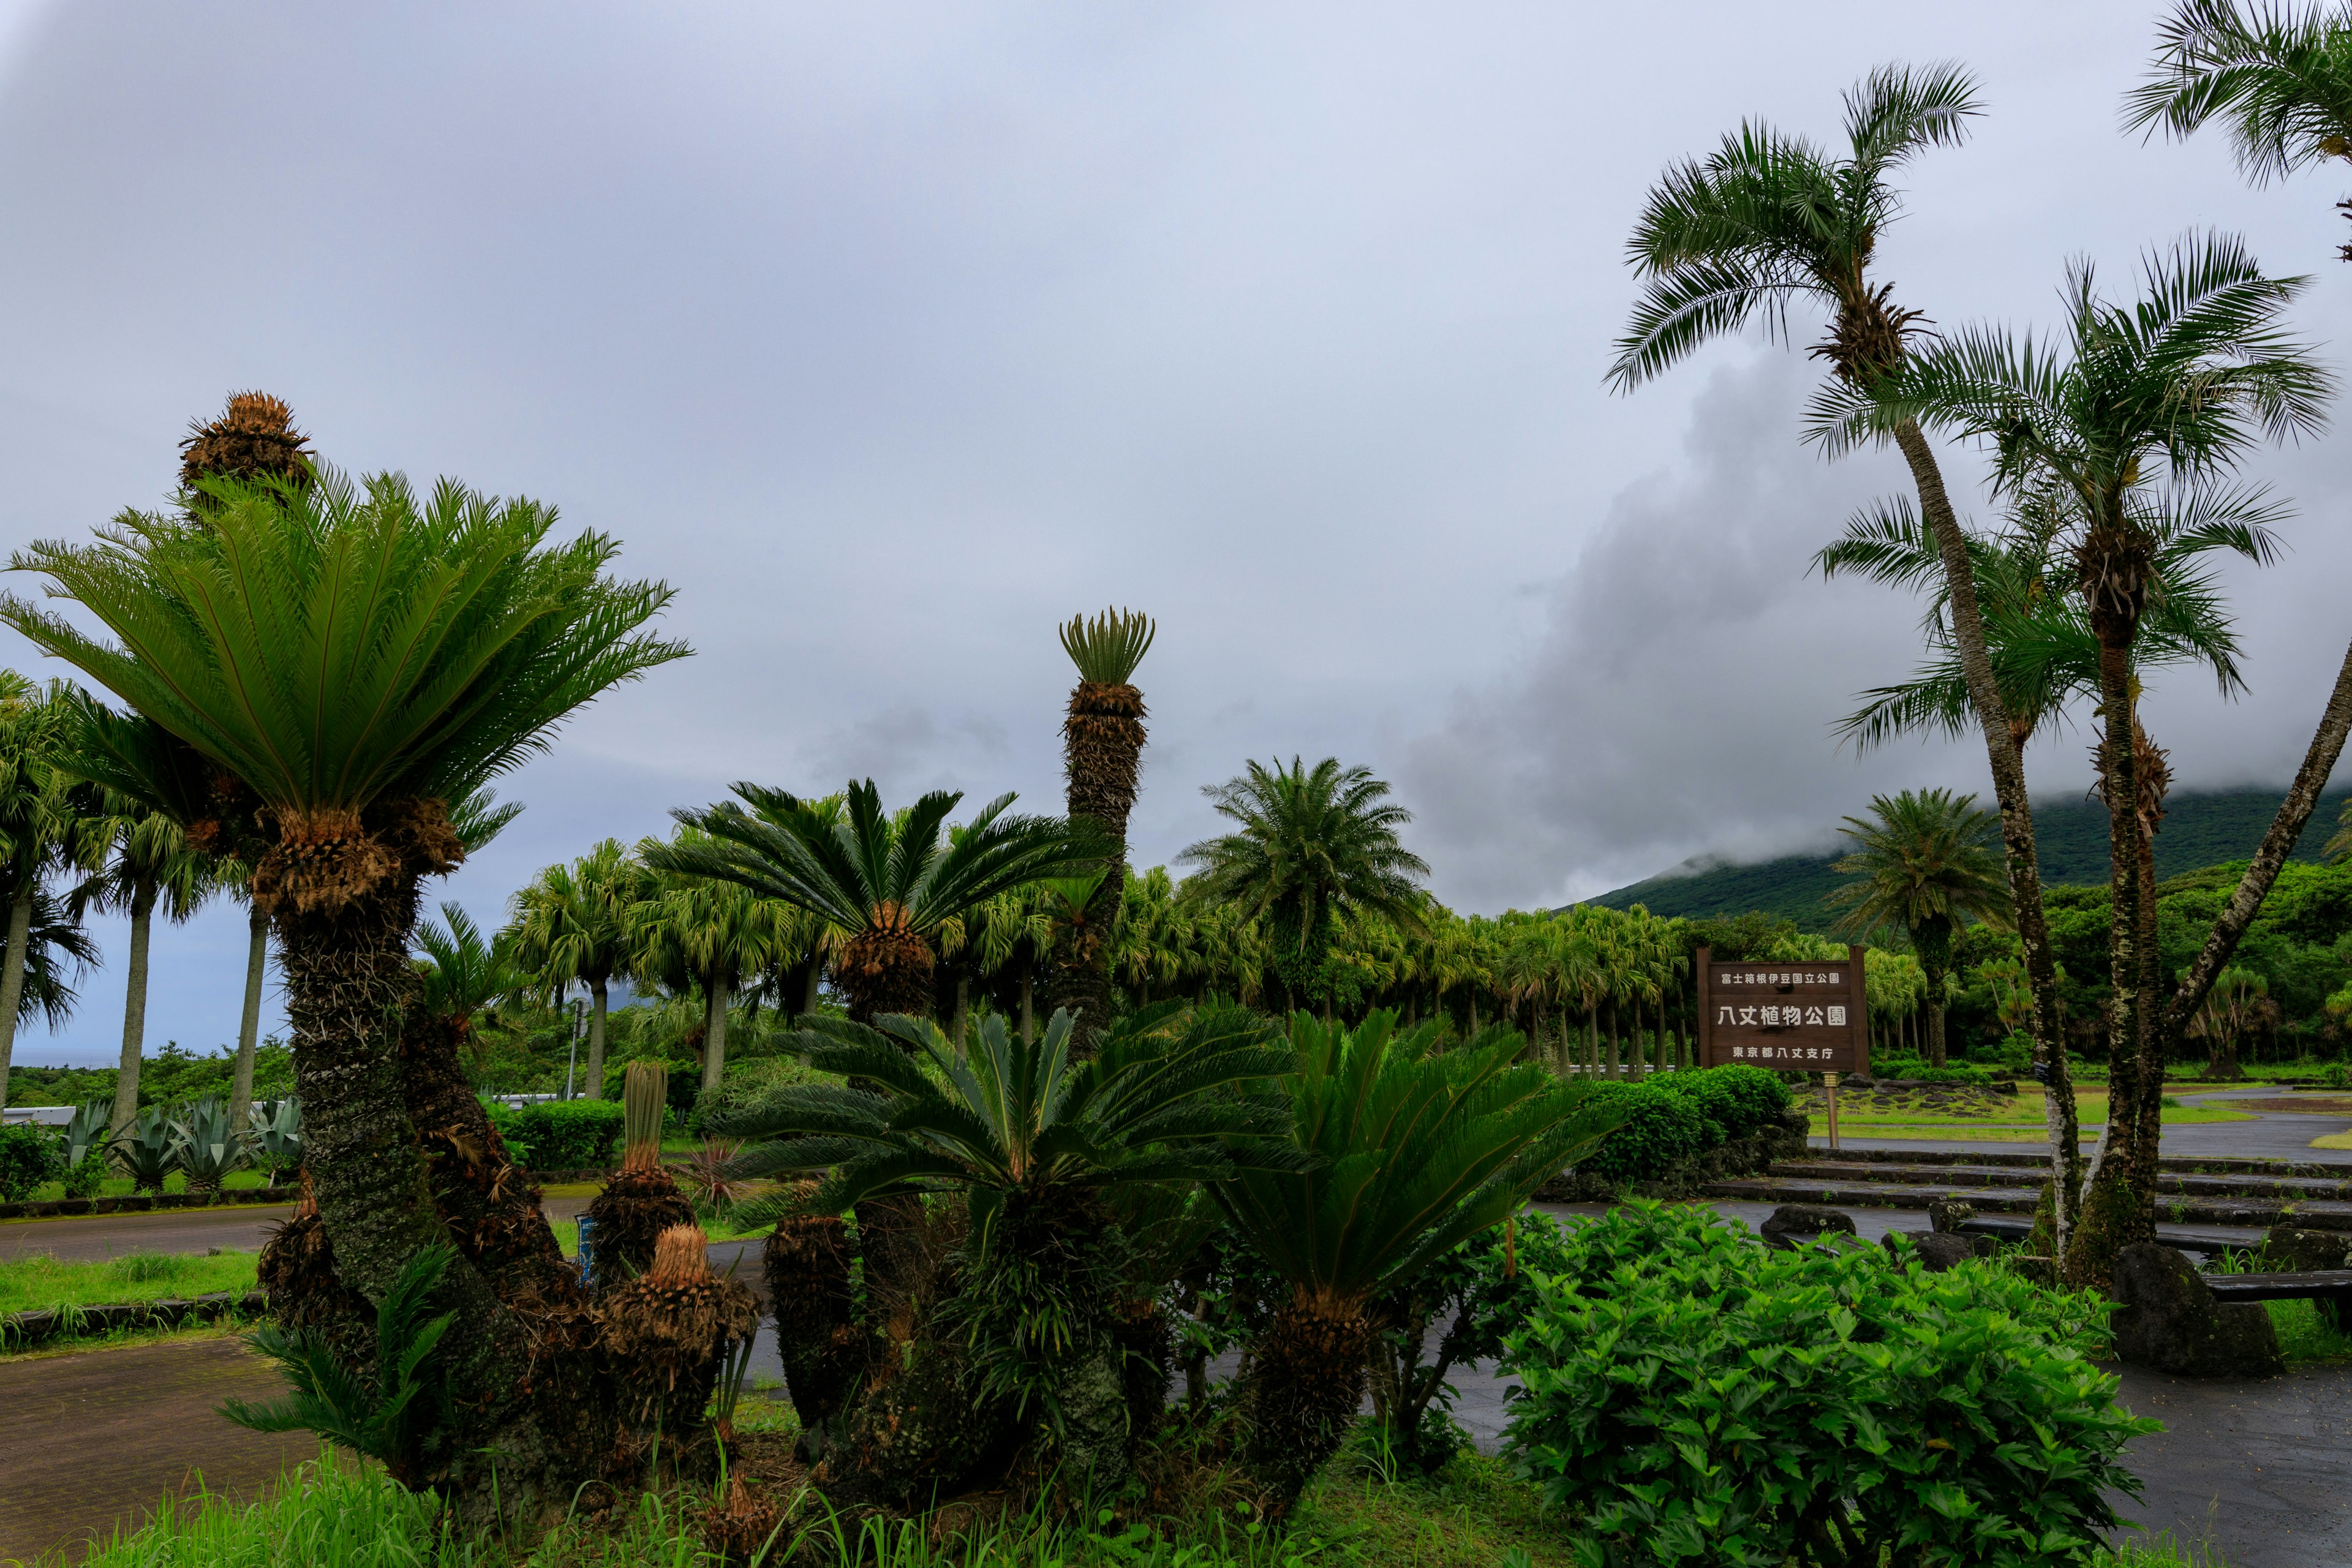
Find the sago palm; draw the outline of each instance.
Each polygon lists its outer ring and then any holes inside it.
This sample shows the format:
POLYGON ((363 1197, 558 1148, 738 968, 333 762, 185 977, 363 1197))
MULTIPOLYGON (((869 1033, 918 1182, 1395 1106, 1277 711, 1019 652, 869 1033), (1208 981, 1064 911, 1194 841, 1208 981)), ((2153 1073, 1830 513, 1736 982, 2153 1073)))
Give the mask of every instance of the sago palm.
MULTIPOLYGON (((202 481, 202 520, 126 512, 89 543, 37 542, 13 558, 79 612, 71 619, 16 597, 0 602, 0 618, 202 755, 211 781, 210 811, 188 830, 197 847, 236 852, 250 868, 254 902, 273 921, 284 963, 283 984, 309 1141, 306 1163, 333 1278, 362 1299, 381 1302, 414 1258, 451 1233, 443 1205, 475 1204, 467 1236, 513 1236, 545 1245, 460 1258, 439 1289, 458 1315, 451 1349, 468 1389, 458 1454, 496 1443, 535 1457, 498 1470, 508 1499, 542 1486, 565 1495, 604 1462, 609 1427, 572 1402, 599 1374, 586 1351, 524 1375, 542 1341, 524 1327, 501 1288, 519 1304, 543 1302, 553 1249, 543 1218, 520 1183, 486 1191, 426 1181, 412 1110, 419 1070, 462 1082, 447 1060, 404 1064, 399 1047, 415 977, 407 956, 421 879, 453 868, 465 853, 450 805, 541 751, 566 715, 617 684, 688 651, 644 629, 670 592, 607 576, 617 545, 602 534, 550 545, 553 510, 528 500, 493 500, 449 481, 420 499, 403 478, 384 474, 358 484, 322 470, 310 485, 202 481)), ((446 1147, 478 1150, 494 1141, 478 1101, 435 1088, 446 1147)))
POLYGON ((1389 800, 1390 786, 1361 765, 1343 768, 1335 757, 1323 759, 1310 770, 1296 755, 1289 764, 1249 763, 1246 774, 1203 789, 1217 813, 1235 825, 1233 831, 1186 847, 1178 861, 1200 868, 1182 886, 1185 897, 1226 905, 1269 926, 1274 963, 1293 1004, 1305 1001, 1320 981, 1337 910, 1352 908, 1381 913, 1410 933, 1423 927, 1420 879, 1428 873, 1427 864, 1402 846, 1398 831, 1412 821, 1411 812, 1389 800))
POLYGON ((1998 826, 1994 814, 1977 807, 1975 795, 1955 795, 1947 789, 1928 789, 1873 797, 1871 818, 1847 817, 1842 833, 1856 846, 1834 868, 1856 879, 1832 891, 1829 902, 1844 910, 1839 930, 1861 939, 1888 925, 1906 931, 1927 975, 1928 1060, 1935 1068, 1946 1065, 1945 989, 1959 932, 1969 919, 2006 927, 2011 921, 2009 890, 1998 854, 1987 845, 1998 826))
POLYGON ((1081 615, 1059 628, 1061 643, 1078 672, 1063 727, 1068 819, 1096 828, 1102 839, 1104 873, 1084 910, 1064 926, 1048 1003, 1079 1017, 1081 1044, 1108 1025, 1110 998, 1109 958, 1103 940, 1120 912, 1126 874, 1127 825, 1138 791, 1147 710, 1132 676, 1154 639, 1156 628, 1149 616, 1110 608, 1090 620, 1081 615))
POLYGON ((1277 1514, 1285 1513, 1354 1421, 1363 1393, 1372 1333, 1368 1307, 1462 1242, 1510 1218, 1534 1191, 1614 1129, 1623 1113, 1589 1103, 1582 1085, 1562 1085, 1539 1065, 1517 1063, 1526 1041, 1516 1030, 1491 1028, 1456 1049, 1438 1051, 1442 1025, 1399 1032, 1393 1014, 1377 1011, 1353 1031, 1296 1014, 1290 1026, 1292 1059, 1277 1084, 1288 1103, 1292 1139, 1312 1165, 1295 1171, 1243 1170, 1212 1188, 1251 1247, 1290 1288, 1255 1347, 1244 1403, 1244 1463, 1277 1514))
MULTIPOLYGON (((2069 319, 2056 342, 1982 325, 1965 328, 1911 357, 1868 394, 1832 384, 1815 398, 1814 432, 1834 449, 1906 420, 1988 443, 1995 456, 1995 492, 2003 499, 2054 488, 2067 498, 2059 545, 2099 648, 2102 794, 2110 809, 2112 878, 2109 1026, 2112 1100, 2108 1138, 2139 1122, 2140 1099, 2160 1087, 2159 1044, 2142 1038, 2139 1001, 2161 978, 2143 926, 2139 881, 2143 831, 2135 763, 2137 721, 2132 656, 2158 583, 2158 549, 2171 538, 2193 554, 2220 550, 2266 560, 2277 509, 2232 476, 2262 443, 2317 429, 2335 384, 2287 327, 2284 314, 2306 280, 2269 278, 2233 237, 2195 235, 2145 260, 2141 299, 2125 305, 2102 297, 2087 262, 2071 267, 2063 296, 2069 319)), ((2155 1154, 2126 1131, 2127 1159, 2108 1163, 2103 1142, 2085 1204, 2100 1205, 2099 1236, 2077 1278, 2104 1281, 2115 1247, 2152 1235, 2155 1154)))
POLYGON ((460 904, 444 901, 439 923, 424 922, 416 931, 418 987, 410 1010, 446 1034, 448 1048, 462 1052, 473 1046, 478 1018, 528 987, 528 977, 513 960, 510 942, 504 931, 487 937, 460 904))
POLYGON ((543 996, 552 1004, 574 983, 587 987, 591 1000, 585 1084, 587 1098, 604 1099, 604 1072, 610 980, 626 968, 631 952, 629 919, 631 908, 646 894, 647 879, 643 868, 618 839, 605 838, 572 863, 550 865, 513 897, 509 930, 514 963, 534 979, 543 996))
POLYGON ((899 816, 886 813, 872 780, 850 784, 838 815, 782 791, 744 783, 734 786, 739 800, 672 814, 702 837, 646 848, 643 858, 657 869, 737 884, 758 895, 807 910, 836 930, 833 973, 845 995, 851 1018, 868 1023, 888 1014, 921 1016, 932 1008, 936 936, 940 926, 1001 892, 1044 878, 1081 871, 1097 858, 1098 837, 1050 818, 1008 815, 1014 796, 1003 795, 950 834, 947 820, 962 795, 933 791, 899 816))

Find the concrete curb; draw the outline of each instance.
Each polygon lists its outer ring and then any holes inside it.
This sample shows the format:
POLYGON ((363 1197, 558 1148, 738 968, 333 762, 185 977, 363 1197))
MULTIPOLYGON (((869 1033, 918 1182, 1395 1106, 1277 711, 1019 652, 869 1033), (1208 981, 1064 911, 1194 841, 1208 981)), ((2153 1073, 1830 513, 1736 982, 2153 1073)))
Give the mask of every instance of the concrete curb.
POLYGON ((219 1292, 189 1299, 166 1298, 150 1301, 33 1310, 0 1318, 0 1350, 16 1351, 66 1334, 91 1333, 101 1334, 123 1328, 173 1325, 192 1319, 215 1318, 230 1310, 256 1312, 267 1310, 267 1292, 257 1289, 243 1293, 219 1292))

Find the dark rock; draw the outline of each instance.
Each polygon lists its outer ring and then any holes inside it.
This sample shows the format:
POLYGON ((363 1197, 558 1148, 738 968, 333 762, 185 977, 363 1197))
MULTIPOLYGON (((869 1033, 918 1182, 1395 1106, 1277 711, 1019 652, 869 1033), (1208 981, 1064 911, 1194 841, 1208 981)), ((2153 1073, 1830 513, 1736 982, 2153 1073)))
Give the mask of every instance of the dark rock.
POLYGON ((1943 1233, 1957 1232, 1960 1226, 1974 1217, 1976 1212, 1973 1205, 1957 1199, 1937 1198, 1929 1200, 1927 1206, 1932 1230, 1943 1233))
POLYGON ((2116 1357, 2124 1361, 2189 1376, 2268 1376, 2284 1371, 2284 1362, 2270 1316, 2262 1302, 2218 1303, 2200 1275, 2179 1250, 2140 1242, 2123 1248, 2116 1264, 2112 1297, 2118 1306, 2111 1320, 2116 1357))
MULTIPOLYGON (((1929 1230, 1899 1233, 1910 1240, 1912 1253, 1928 1272, 1943 1272, 1961 1262, 1971 1260, 1979 1255, 1975 1243, 1978 1238, 1929 1230)), ((1895 1233, 1885 1238, 1889 1252, 1899 1257, 1895 1245, 1895 1233)))
POLYGON ((1822 1205, 1795 1204, 1778 1206, 1759 1229, 1768 1247, 1789 1251, 1800 1241, 1814 1239, 1832 1232, 1854 1237, 1857 1228, 1851 1215, 1840 1210, 1822 1205))

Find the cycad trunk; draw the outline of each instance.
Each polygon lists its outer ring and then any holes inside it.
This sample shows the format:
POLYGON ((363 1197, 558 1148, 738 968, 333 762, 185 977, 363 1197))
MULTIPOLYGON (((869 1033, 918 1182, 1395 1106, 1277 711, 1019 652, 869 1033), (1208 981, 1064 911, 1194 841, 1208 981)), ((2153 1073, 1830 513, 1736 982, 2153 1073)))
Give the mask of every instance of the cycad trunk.
POLYGON ((260 1011, 266 975, 268 918, 259 910, 249 910, 248 960, 236 1057, 231 1093, 230 1123, 234 1132, 242 1135, 247 1128, 251 1100, 260 1011))
POLYGON ((1140 752, 1147 741, 1143 721, 1148 715, 1139 691, 1133 685, 1082 681, 1073 689, 1064 727, 1067 815, 1073 822, 1087 821, 1099 828, 1106 841, 1105 875, 1084 910, 1085 942, 1078 942, 1076 926, 1066 928, 1057 942, 1048 998, 1052 1006, 1068 1009, 1080 1019, 1075 1037, 1084 1050, 1109 1024, 1111 988, 1108 963, 1125 886, 1127 826, 1139 786, 1140 752))
POLYGON ((33 900, 28 879, 27 889, 10 904, 4 955, 0 955, 0 1110, 6 1109, 13 1057, 13 1047, 26 967, 33 900))
POLYGON ((1248 1418, 1241 1466, 1264 1493, 1268 1516, 1277 1521, 1285 1519, 1309 1480, 1336 1450, 1355 1420, 1365 1391, 1368 1362, 1375 1339, 1361 1303, 1295 1295, 1280 1307, 1258 1339, 1244 1394, 1248 1418))
POLYGON ((126 965, 126 995, 117 1086, 110 1126, 119 1135, 137 1119, 152 916, 156 895, 153 888, 142 885, 134 888, 131 907, 130 944, 126 965))
POLYGON ((2015 933, 2020 942, 2032 1005, 2032 1027, 2038 1057, 2048 1065, 2047 1124, 2056 1177, 2054 1219, 2061 1253, 2068 1247, 2080 1212, 2082 1170, 2070 1071, 2061 1022, 2055 966, 2042 900, 2035 837, 2021 747, 1993 673, 1967 541, 1948 499, 1932 447, 1915 420, 1904 420, 1893 434, 1913 476, 1923 517, 1944 568, 1952 637, 1970 700, 1985 742, 2000 820, 2004 854, 2012 898, 2015 933))
POLYGON ((717 1088, 722 1080, 724 1069, 729 1005, 732 984, 728 977, 717 974, 706 982, 706 1009, 705 1047, 701 1088, 707 1091, 717 1088))

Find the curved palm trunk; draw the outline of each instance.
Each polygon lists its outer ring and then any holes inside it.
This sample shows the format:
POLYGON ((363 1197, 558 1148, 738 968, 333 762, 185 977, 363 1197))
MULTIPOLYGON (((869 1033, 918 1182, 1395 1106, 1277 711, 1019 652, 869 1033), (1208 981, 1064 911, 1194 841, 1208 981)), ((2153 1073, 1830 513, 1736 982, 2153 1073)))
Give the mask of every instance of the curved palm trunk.
POLYGON ((711 976, 706 982, 706 1014, 705 1046, 701 1087, 706 1091, 715 1089, 721 1081, 724 1069, 729 1003, 732 985, 726 976, 711 976))
POLYGON ((30 918, 34 907, 29 878, 26 890, 10 904, 4 956, 0 956, 0 1110, 6 1108, 16 1032, 28 954, 30 918))
POLYGON ((2148 1081, 2151 1057, 2142 1026, 2146 993, 2141 918, 2141 839, 2129 680, 2129 628, 2103 615, 2094 617, 2100 638, 2104 732, 2100 752, 2105 794, 2110 813, 2111 887, 2108 1114, 2084 1195, 2079 1231, 2063 1258, 2071 1283, 2105 1289, 2110 1284, 2116 1258, 2123 1247, 2153 1238, 2154 1188, 2141 1189, 2143 1163, 2137 1152, 2142 1095, 2160 1095, 2160 1067, 2153 1087, 2148 1081))
POLYGON ((609 996, 609 980, 602 976, 590 980, 591 1005, 588 1034, 587 1099, 604 1099, 604 1062, 606 1050, 609 996))
POLYGON ((126 994, 117 1087, 110 1122, 110 1130, 119 1135, 136 1120, 149 971, 149 955, 155 893, 152 887, 142 885, 134 889, 131 908, 130 946, 126 966, 126 994))
POLYGON ((2032 1005, 2032 1032, 2048 1071, 2047 1116, 2054 1173, 2054 1221, 2061 1257, 2067 1251, 2079 1214, 2082 1173, 2075 1110, 2059 1008, 2056 975, 2039 875, 2037 848, 2020 744, 1994 678, 1965 539, 1946 490, 1933 450, 1915 420, 1897 425, 1894 437, 1913 475, 1924 521, 1935 541, 1945 572, 1953 637, 1971 703, 1983 733, 2000 819, 2005 860, 2032 1005))
POLYGON ((248 963, 231 1094, 230 1122, 233 1131, 241 1136, 247 1128, 251 1100, 259 1019, 266 973, 268 918, 256 909, 249 913, 248 963))

